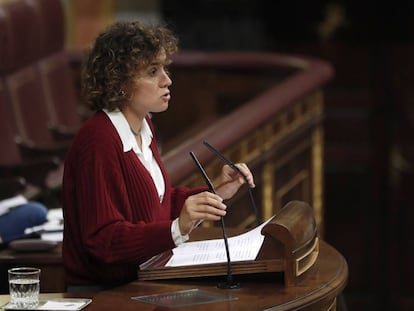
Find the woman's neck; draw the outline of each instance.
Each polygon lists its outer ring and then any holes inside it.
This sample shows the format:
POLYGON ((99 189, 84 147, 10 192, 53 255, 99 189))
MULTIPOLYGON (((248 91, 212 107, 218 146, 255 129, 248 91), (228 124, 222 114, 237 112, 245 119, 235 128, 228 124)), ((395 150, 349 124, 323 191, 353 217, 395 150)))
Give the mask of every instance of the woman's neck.
POLYGON ((136 136, 140 136, 140 134, 144 117, 139 116, 135 111, 129 108, 129 106, 125 106, 121 111, 124 115, 130 127, 132 133, 136 136))

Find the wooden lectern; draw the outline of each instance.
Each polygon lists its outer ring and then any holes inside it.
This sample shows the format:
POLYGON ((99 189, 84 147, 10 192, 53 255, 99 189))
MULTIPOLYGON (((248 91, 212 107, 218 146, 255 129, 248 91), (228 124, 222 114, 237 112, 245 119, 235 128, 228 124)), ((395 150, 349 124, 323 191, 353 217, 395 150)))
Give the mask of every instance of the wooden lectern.
MULTIPOLYGON (((284 273, 285 287, 295 286, 297 277, 306 272, 316 261, 319 251, 319 243, 316 225, 312 209, 307 203, 300 201, 291 201, 285 205, 277 215, 268 223, 263 228, 261 232, 265 237, 258 255, 254 261, 249 261, 231 262, 232 274, 245 274, 275 272, 279 272, 284 273)), ((173 253, 167 251, 156 258, 143 268, 138 271, 138 280, 145 280, 166 279, 211 276, 226 275, 227 271, 227 263, 223 263, 187 266, 171 267, 165 266, 173 253)), ((196 230, 202 230, 206 228, 200 228, 196 230)))

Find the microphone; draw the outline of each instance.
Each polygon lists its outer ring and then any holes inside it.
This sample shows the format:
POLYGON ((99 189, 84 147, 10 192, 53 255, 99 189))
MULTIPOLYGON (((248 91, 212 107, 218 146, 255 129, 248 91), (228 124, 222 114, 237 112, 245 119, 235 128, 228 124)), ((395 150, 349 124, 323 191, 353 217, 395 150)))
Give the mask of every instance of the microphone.
MULTIPOLYGON (((227 235, 224 222, 224 217, 221 217, 221 225, 223 236, 224 241, 227 260, 227 278, 226 282, 220 282, 216 287, 223 289, 233 289, 240 288, 240 283, 234 282, 232 272, 230 254, 227 235)), ((212 183, 202 166, 193 152, 190 152, 190 155, 196 164, 200 171, 208 187, 210 192, 217 194, 212 183)))
MULTIPOLYGON (((222 153, 212 146, 206 141, 203 141, 203 144, 214 153, 223 161, 228 165, 235 171, 243 177, 247 185, 248 185, 248 182, 246 177, 236 165, 231 161, 225 157, 222 153)), ((255 203, 251 187, 248 186, 249 198, 250 198, 250 204, 252 208, 255 215, 257 224, 260 225, 261 223, 260 216, 259 218, 258 210, 255 203)))

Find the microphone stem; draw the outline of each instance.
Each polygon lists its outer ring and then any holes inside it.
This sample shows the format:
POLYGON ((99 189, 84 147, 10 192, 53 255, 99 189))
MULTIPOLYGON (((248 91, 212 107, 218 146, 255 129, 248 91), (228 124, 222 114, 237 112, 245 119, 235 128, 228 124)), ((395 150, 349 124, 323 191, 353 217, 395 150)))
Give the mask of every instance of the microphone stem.
POLYGON ((226 253, 228 265, 227 263, 227 271, 228 281, 230 285, 232 282, 232 276, 231 261, 228 243, 228 239, 226 231, 223 217, 221 217, 221 224, 223 235, 225 246, 226 253))
MULTIPOLYGON (((221 224, 225 246, 225 248, 227 259, 227 283, 225 284, 222 283, 218 284, 218 288, 232 289, 241 287, 239 283, 234 283, 233 280, 231 268, 230 252, 229 251, 228 240, 223 217, 221 217, 221 224)), ((212 183, 208 177, 202 166, 193 152, 190 152, 191 157, 192 157, 199 169, 205 181, 209 188, 210 192, 215 193, 216 193, 214 187, 212 183)))
MULTIPOLYGON (((257 209, 253 195, 252 189, 249 186, 248 188, 249 196, 252 208, 255 214, 257 224, 260 225, 261 223, 261 221, 258 213, 258 209, 257 209)), ((247 180, 246 181, 247 183, 247 180)))
POLYGON ((219 151, 211 145, 206 141, 204 141, 203 144, 214 153, 235 171, 243 177, 249 190, 249 194, 250 198, 251 206, 255 214, 257 224, 260 225, 261 221, 259 215, 258 210, 256 206, 252 191, 252 190, 248 184, 248 182, 247 178, 233 162, 228 159, 219 151))

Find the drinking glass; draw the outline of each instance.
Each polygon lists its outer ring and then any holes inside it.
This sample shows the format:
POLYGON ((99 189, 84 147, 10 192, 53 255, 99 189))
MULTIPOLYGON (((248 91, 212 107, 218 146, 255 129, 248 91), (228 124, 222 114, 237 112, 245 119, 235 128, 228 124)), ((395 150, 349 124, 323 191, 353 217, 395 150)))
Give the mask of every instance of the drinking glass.
POLYGON ((17 268, 13 268, 8 270, 9 287, 10 295, 10 303, 18 308, 33 308, 37 306, 39 301, 40 281, 40 274, 41 270, 39 268, 27 267, 19 267, 17 268))

